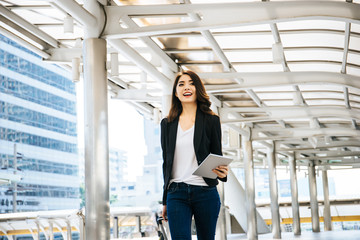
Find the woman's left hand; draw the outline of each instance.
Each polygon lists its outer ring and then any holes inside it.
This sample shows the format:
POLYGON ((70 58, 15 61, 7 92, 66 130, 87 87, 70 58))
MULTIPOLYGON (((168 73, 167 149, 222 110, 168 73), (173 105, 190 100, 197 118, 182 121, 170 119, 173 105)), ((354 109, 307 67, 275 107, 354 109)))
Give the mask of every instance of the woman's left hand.
POLYGON ((212 170, 219 178, 225 178, 228 174, 228 166, 218 166, 218 167, 212 170))

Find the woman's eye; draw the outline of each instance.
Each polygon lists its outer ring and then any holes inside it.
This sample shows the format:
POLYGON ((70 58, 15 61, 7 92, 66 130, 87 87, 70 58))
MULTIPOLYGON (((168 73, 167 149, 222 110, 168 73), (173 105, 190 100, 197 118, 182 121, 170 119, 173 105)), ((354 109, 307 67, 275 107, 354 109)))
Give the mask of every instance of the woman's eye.
POLYGON ((185 85, 181 83, 177 86, 182 86, 185 85))

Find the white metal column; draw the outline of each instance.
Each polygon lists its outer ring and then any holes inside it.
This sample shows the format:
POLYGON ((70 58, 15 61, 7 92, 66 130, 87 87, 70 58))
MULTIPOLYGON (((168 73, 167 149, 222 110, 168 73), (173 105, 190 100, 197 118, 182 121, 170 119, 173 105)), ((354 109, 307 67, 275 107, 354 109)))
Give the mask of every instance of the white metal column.
MULTIPOLYGON (((162 102, 162 117, 166 117, 169 113, 171 107, 172 91, 172 84, 167 84, 162 86, 163 87, 162 102)), ((161 63, 162 73, 168 77, 173 84, 174 81, 176 76, 176 72, 175 74, 163 60, 161 63)))
POLYGON ((116 215, 113 219, 113 238, 119 238, 119 230, 118 223, 119 225, 118 221, 118 217, 116 215))
POLYGON ((272 233, 274 238, 277 239, 281 239, 280 218, 279 208, 278 197, 277 178, 276 171, 276 159, 274 147, 273 143, 273 147, 268 149, 267 155, 268 159, 269 171, 269 179, 271 204, 272 226, 272 233))
POLYGON ((254 170, 253 153, 251 137, 251 129, 249 136, 242 135, 242 145, 244 153, 244 160, 245 182, 246 199, 247 225, 247 236, 249 240, 257 240, 258 238, 257 232, 256 215, 255 193, 254 174, 254 170))
MULTIPOLYGON (((14 181, 13 184, 13 213, 17 212, 17 181, 14 181)), ((17 145, 18 144, 14 143, 14 150, 13 163, 14 175, 16 175, 17 171, 17 145)))
POLYGON ((86 191, 85 232, 87 240, 105 240, 110 239, 110 220, 109 197, 109 186, 108 135, 108 113, 107 90, 106 63, 106 41, 103 39, 92 38, 84 40, 83 52, 84 60, 84 76, 85 128, 85 181, 86 191))
POLYGON ((224 183, 222 182, 220 182, 217 188, 219 192, 221 202, 221 206, 217 223, 216 230, 216 240, 227 240, 226 224, 225 203, 225 194, 224 183))
POLYGON ((296 170, 296 163, 295 154, 292 154, 289 158, 290 178, 291 187, 292 203, 293 231, 294 235, 301 235, 300 218, 299 210, 298 193, 297 177, 296 170))
POLYGON ((329 191, 328 180, 327 171, 328 170, 324 169, 322 171, 323 193, 324 195, 324 213, 323 211, 324 219, 324 230, 327 231, 331 231, 332 229, 331 212, 330 208, 329 191))
POLYGON ((313 161, 309 161, 308 172, 310 198, 311 216, 312 224, 312 228, 313 232, 320 232, 320 228, 319 215, 318 206, 317 193, 316 178, 315 165, 313 161))

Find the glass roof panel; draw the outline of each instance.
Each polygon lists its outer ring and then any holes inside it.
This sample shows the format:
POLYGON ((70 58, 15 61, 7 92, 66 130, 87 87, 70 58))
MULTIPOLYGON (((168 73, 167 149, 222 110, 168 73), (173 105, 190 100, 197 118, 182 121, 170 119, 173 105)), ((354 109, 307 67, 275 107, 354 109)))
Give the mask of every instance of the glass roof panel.
POLYGON ((298 85, 300 90, 303 91, 310 91, 318 89, 322 91, 337 92, 342 92, 343 90, 343 86, 331 84, 300 84, 302 85, 298 85))
POLYGON ((319 105, 328 106, 343 106, 345 105, 343 100, 324 99, 306 99, 306 103, 310 106, 321 106, 319 105))
POLYGON ((226 55, 230 62, 256 62, 269 61, 271 62, 273 60, 272 53, 271 51, 260 51, 242 50, 244 51, 225 52, 225 56, 226 55))
POLYGON ((325 63, 310 62, 308 63, 304 62, 294 63, 290 63, 288 62, 289 67, 291 71, 316 71, 335 72, 341 72, 341 63, 325 63))
POLYGON ((341 62, 343 57, 343 52, 334 51, 318 50, 307 50, 305 51, 301 50, 295 51, 297 50, 293 50, 291 51, 285 51, 285 54, 286 60, 290 61, 307 60, 312 60, 333 61, 337 61, 341 62))
POLYGON ((352 75, 354 75, 360 77, 360 69, 358 68, 353 67, 349 66, 347 66, 347 74, 352 75))
POLYGON ((217 41, 221 48, 234 48, 238 47, 245 48, 267 48, 271 47, 274 42, 273 36, 271 35, 244 35, 240 36, 231 36, 233 37, 225 36, 215 36, 215 40, 217 41))
POLYGON ((359 65, 360 61, 360 54, 358 53, 354 54, 352 53, 348 53, 348 55, 347 62, 352 64, 359 65))
POLYGON ((331 20, 301 20, 297 21, 283 22, 277 23, 278 30, 287 30, 306 29, 325 29, 340 30, 344 31, 345 27, 345 23, 343 22, 331 20))
POLYGON ((253 89, 256 93, 260 93, 265 92, 263 93, 272 92, 277 92, 275 93, 282 92, 291 92, 293 91, 293 87, 291 86, 277 86, 275 87, 269 87, 257 88, 253 88, 253 89))
POLYGON ((228 28, 212 29, 210 31, 215 34, 217 33, 226 32, 248 32, 265 31, 271 31, 271 29, 269 24, 261 24, 257 25, 245 26, 232 27, 228 28))
POLYGON ((257 95, 260 99, 265 100, 278 99, 287 100, 291 99, 292 101, 293 96, 293 92, 272 92, 270 93, 257 93, 257 95))
POLYGON ((34 24, 47 23, 47 24, 56 23, 63 23, 63 19, 65 16, 65 14, 58 10, 53 8, 40 9, 32 10, 20 8, 17 8, 13 9, 13 13, 14 12, 20 16, 26 16, 26 20, 34 24))
POLYGON ((317 33, 307 33, 303 34, 281 34, 281 36, 282 42, 284 47, 294 47, 298 46, 305 47, 314 47, 318 46, 321 47, 332 47, 343 48, 344 46, 344 36, 342 35, 337 34, 317 33))
POLYGON ((270 106, 268 107, 275 106, 273 107, 278 106, 292 106, 294 105, 292 99, 288 100, 283 99, 281 100, 273 100, 275 101, 265 100, 263 101, 265 105, 270 106))
POLYGON ((350 37, 349 46, 350 49, 359 49, 360 43, 360 38, 358 37, 352 37, 354 36, 350 37))
POLYGON ((233 62, 234 68, 235 68, 237 72, 282 72, 283 70, 283 68, 281 64, 274 64, 270 63, 266 64, 243 64, 245 63, 238 64, 234 64, 233 62))
POLYGON ((360 24, 352 23, 351 24, 351 32, 360 33, 360 24))

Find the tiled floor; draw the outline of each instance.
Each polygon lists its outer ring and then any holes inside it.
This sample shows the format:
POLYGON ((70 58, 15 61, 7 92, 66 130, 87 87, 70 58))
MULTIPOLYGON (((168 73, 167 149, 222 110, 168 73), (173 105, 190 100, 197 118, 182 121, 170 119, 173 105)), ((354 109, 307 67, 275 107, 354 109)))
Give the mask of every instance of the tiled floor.
MULTIPOLYGON (((354 230, 352 231, 332 231, 315 233, 311 232, 304 232, 299 236, 294 236, 293 233, 287 233, 289 232, 282 233, 282 238, 280 239, 289 240, 342 240, 360 240, 360 230, 354 230)), ((228 235, 228 240, 234 240, 247 239, 246 235, 242 234, 231 234, 233 235, 228 235)), ((258 238, 260 240, 273 240, 272 234, 266 234, 262 235, 259 235, 258 238)))

